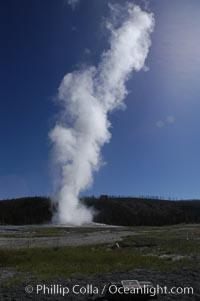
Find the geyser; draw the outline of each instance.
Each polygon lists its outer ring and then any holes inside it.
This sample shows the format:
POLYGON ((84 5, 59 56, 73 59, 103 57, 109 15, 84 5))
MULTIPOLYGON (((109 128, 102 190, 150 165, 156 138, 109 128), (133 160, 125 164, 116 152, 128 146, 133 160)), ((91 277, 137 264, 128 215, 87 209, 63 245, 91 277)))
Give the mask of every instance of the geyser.
POLYGON ((60 172, 59 187, 56 199, 58 206, 55 218, 58 222, 79 225, 92 221, 93 213, 79 202, 79 197, 80 193, 92 184, 93 172, 98 170, 101 164, 101 149, 104 144, 109 142, 111 135, 109 131, 110 124, 108 118, 108 113, 117 108, 120 108, 124 106, 123 100, 126 98, 127 92, 125 85, 130 76, 132 71, 139 71, 145 67, 145 62, 151 43, 150 38, 150 34, 153 30, 154 24, 154 19, 152 14, 141 10, 139 6, 128 3, 123 7, 116 5, 110 5, 112 16, 111 21, 107 22, 107 27, 110 33, 109 43, 111 48, 102 54, 98 67, 92 66, 67 74, 63 79, 58 91, 58 101, 61 107, 61 111, 59 119, 54 127, 49 134, 51 140, 53 144, 54 162, 58 167, 60 172))

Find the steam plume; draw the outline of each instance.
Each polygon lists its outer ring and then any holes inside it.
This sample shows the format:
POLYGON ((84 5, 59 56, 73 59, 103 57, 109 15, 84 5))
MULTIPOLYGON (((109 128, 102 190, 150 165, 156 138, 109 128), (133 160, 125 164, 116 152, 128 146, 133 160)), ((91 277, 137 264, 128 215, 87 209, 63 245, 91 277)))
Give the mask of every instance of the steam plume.
POLYGON ((108 113, 117 108, 123 107, 123 101, 127 94, 125 84, 133 70, 138 71, 145 67, 144 65, 149 49, 151 43, 150 36, 154 26, 153 14, 142 11, 139 6, 131 4, 127 4, 125 8, 118 6, 110 6, 112 13, 112 22, 108 22, 107 26, 110 32, 110 49, 102 54, 100 62, 98 67, 90 67, 67 74, 62 81, 58 93, 58 100, 62 108, 61 116, 53 130, 50 133, 50 138, 53 143, 55 163, 59 166, 61 175, 59 191, 57 195, 58 207, 57 218, 62 223, 71 223, 77 225, 92 221, 92 212, 81 205, 78 198, 81 192, 92 185, 93 176, 93 172, 98 170, 101 164, 101 147, 110 140, 111 136, 109 129, 108 113), (120 18, 121 24, 118 23, 120 18))
POLYGON ((79 0, 67 0, 67 2, 65 2, 73 8, 71 9, 75 9, 78 4, 79 4, 79 0))

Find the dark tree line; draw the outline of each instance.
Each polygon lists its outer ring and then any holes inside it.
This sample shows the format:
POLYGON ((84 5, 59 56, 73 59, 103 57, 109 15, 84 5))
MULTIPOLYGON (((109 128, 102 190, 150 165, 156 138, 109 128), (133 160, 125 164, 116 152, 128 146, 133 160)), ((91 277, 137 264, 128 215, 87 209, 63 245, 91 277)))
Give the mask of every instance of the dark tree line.
POLYGON ((91 197, 85 198, 84 201, 87 205, 87 206, 95 208, 96 212, 94 219, 95 222, 115 225, 130 226, 141 226, 145 225, 154 226, 158 226, 182 223, 200 223, 200 201, 173 201, 157 199, 143 198, 121 197, 110 197, 104 195, 99 198, 91 197))
MULTIPOLYGON (((99 198, 94 197, 86 197, 81 199, 81 202, 95 211, 94 222, 103 223, 112 225, 133 226, 143 226, 141 225, 157 226, 184 223, 200 223, 200 201, 172 201, 159 199, 124 197, 119 197, 103 195, 99 198)), ((23 224, 39 224, 51 222, 52 216, 56 206, 52 207, 50 199, 45 197, 28 197, 24 198, 0 201, 0 224, 22 225, 23 224)))
POLYGON ((0 201, 0 224, 9 224, 13 225, 34 224, 46 223, 50 221, 52 217, 51 202, 49 198, 41 197, 25 197, 27 198, 12 199, 10 200, 0 201))

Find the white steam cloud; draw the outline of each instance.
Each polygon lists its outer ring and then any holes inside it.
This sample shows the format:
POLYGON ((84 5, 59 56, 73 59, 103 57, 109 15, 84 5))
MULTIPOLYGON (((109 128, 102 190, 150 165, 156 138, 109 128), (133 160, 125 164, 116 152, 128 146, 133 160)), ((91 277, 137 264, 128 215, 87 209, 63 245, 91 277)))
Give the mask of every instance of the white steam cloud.
POLYGON ((78 4, 79 4, 80 0, 67 0, 67 4, 71 6, 73 8, 71 9, 75 9, 78 4))
POLYGON ((56 197, 58 204, 57 218, 59 222, 80 225, 92 221, 93 214, 79 202, 79 196, 82 191, 91 186, 93 178, 93 172, 98 170, 101 164, 101 147, 110 140, 111 136, 109 129, 110 124, 108 118, 108 113, 117 108, 123 107, 123 101, 127 94, 125 83, 129 78, 133 70, 138 71, 145 67, 145 62, 151 43, 150 38, 150 34, 153 30, 154 24, 154 19, 152 14, 141 10, 140 7, 132 4, 128 4, 124 7, 116 6, 110 6, 113 18, 107 25, 110 32, 110 49, 102 54, 101 60, 98 67, 89 67, 66 75, 62 81, 59 88, 58 99, 62 108, 61 116, 53 130, 50 133, 50 138, 53 143, 55 163, 59 166, 61 175, 59 192, 56 197), (120 18, 121 24, 118 23, 120 18))

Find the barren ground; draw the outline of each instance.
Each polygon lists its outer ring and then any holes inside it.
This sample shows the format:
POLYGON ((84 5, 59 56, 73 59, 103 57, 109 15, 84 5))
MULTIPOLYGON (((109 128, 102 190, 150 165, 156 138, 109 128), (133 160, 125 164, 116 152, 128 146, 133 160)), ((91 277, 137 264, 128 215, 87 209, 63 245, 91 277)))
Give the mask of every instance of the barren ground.
POLYGON ((1 254, 0 275, 0 301, 15 300, 90 300, 98 295, 90 296, 86 294, 75 295, 72 291, 72 287, 76 284, 83 286, 90 284, 97 287, 101 291, 104 286, 112 282, 118 282, 125 279, 135 279, 141 281, 150 281, 155 285, 174 287, 184 286, 193 287, 194 295, 159 295, 157 300, 200 300, 200 275, 199 271, 200 261, 200 227, 196 224, 190 225, 179 225, 164 227, 135 227, 131 228, 121 227, 100 227, 99 225, 91 227, 55 227, 51 225, 47 226, 0 226, 0 250, 1 254), (70 291, 65 298, 58 294, 51 295, 35 294, 36 284, 45 284, 49 286, 56 284, 69 287, 70 291), (33 286, 34 292, 30 294, 25 292, 25 288, 28 284, 33 286), (44 265, 37 275, 37 270, 40 265, 44 265), (45 258, 50 259, 45 266, 45 258), (66 267, 66 273, 62 269, 62 265, 66 267), (34 257, 34 253, 36 257, 41 256, 40 260, 34 257), (67 270, 68 266, 72 269, 67 270))

